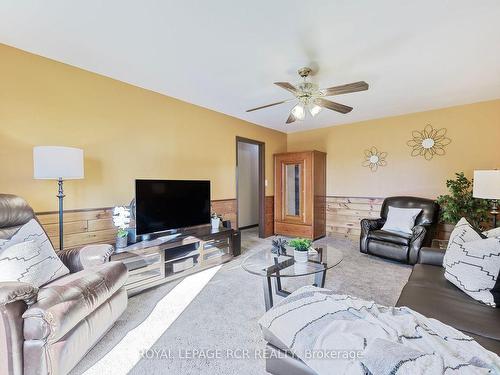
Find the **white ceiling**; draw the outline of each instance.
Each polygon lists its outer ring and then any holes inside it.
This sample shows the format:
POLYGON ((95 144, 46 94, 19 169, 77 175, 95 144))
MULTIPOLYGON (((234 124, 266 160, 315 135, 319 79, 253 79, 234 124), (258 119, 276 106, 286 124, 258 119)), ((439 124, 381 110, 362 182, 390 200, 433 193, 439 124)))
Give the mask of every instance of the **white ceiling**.
POLYGON ((492 99, 500 97, 500 0, 314 0, 306 1, 284 0, 199 0, 85 0, 77 1, 1 0, 0 5, 0 42, 246 120, 286 132, 302 130, 492 99), (247 114, 246 109, 291 97, 290 93, 274 85, 275 81, 298 82, 296 70, 303 65, 311 65, 318 71, 314 78, 324 87, 364 80, 370 84, 370 90, 334 97, 336 101, 354 107, 350 114, 345 115, 325 110, 315 118, 288 125, 284 123, 293 104, 289 103, 247 114))

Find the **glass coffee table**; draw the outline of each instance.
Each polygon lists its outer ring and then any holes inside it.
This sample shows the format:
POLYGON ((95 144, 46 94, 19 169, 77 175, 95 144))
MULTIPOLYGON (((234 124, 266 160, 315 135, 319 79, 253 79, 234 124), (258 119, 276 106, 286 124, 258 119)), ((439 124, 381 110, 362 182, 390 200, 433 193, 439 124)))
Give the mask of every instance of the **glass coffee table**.
POLYGON ((260 251, 247 257, 242 264, 242 268, 249 273, 262 277, 266 311, 270 309, 273 305, 273 296, 272 279, 274 282, 275 288, 275 294, 284 297, 288 296, 290 293, 284 290, 281 285, 281 278, 314 275, 315 279, 313 286, 324 287, 325 283, 327 270, 336 266, 342 261, 343 256, 341 251, 332 247, 324 246, 323 247, 315 249, 315 253, 310 252, 306 263, 295 262, 293 255, 293 249, 287 247, 286 254, 279 256, 271 252, 271 248, 260 251))

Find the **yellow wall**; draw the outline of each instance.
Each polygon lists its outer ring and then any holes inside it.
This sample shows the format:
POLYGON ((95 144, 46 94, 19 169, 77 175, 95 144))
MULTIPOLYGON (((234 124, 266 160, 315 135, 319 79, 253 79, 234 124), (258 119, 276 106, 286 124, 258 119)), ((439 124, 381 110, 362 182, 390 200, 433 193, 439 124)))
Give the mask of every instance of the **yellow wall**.
POLYGON ((0 44, 0 192, 17 194, 26 198, 37 211, 57 209, 56 181, 33 180, 32 147, 36 145, 63 145, 83 148, 85 152, 85 180, 68 181, 65 185, 65 208, 89 208, 129 203, 133 195, 133 180, 138 178, 207 179, 212 180, 212 199, 235 198, 235 137, 240 136, 266 142, 266 176, 268 180, 267 195, 273 195, 273 153, 286 151, 286 134, 278 132, 184 102, 0 44))
POLYGON ((491 101, 362 122, 290 134, 288 136, 288 151, 315 149, 327 152, 327 194, 342 196, 379 197, 402 194, 414 195, 432 198, 446 191, 445 180, 454 176, 455 172, 463 171, 470 177, 474 169, 491 169, 500 168, 500 100, 491 101), (412 138, 412 130, 422 130, 428 122, 435 128, 447 128, 447 136, 453 141, 446 148, 446 155, 436 156, 429 162, 421 157, 411 157, 411 148, 405 143, 412 138), (363 167, 364 150, 373 146, 388 153, 386 167, 379 168, 377 172, 371 172, 369 168, 363 167))
POLYGON ((328 195, 355 196, 383 196, 405 194, 433 197, 446 191, 445 180, 458 171, 464 171, 470 176, 474 169, 500 168, 500 100, 374 120, 287 135, 228 116, 0 44, 0 192, 17 194, 25 197, 37 211, 53 210, 57 208, 55 181, 32 180, 32 147, 36 145, 60 145, 80 147, 85 150, 85 179, 66 182, 66 209, 109 206, 128 203, 133 195, 133 179, 140 178, 212 179, 212 199, 235 198, 235 137, 240 136, 266 142, 266 176, 268 180, 267 195, 273 195, 273 153, 298 150, 317 149, 328 153, 328 195), (436 128, 445 127, 452 142, 446 149, 446 155, 428 160, 410 156, 410 149, 406 144, 413 130, 422 130, 428 122, 436 128), (362 165, 365 150, 372 146, 388 153, 388 165, 373 173, 362 165))

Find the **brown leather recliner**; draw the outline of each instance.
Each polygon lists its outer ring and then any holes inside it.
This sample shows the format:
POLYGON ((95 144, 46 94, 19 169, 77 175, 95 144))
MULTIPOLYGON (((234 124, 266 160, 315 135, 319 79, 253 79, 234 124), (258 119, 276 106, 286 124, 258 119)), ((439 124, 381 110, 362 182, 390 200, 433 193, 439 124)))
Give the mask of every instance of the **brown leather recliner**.
MULTIPOLYGON (((127 307, 127 295, 123 286, 127 277, 127 269, 121 262, 108 262, 113 249, 111 245, 89 245, 81 248, 58 251, 58 256, 69 269, 71 273, 38 288, 26 283, 16 282, 0 282, 0 374, 19 375, 46 374, 55 375, 68 373, 90 349, 111 327, 127 307)), ((9 239, 23 225, 35 217, 33 210, 23 199, 13 195, 0 194, 0 239, 9 239)))
POLYGON ((404 263, 411 264, 417 263, 419 253, 421 246, 429 246, 434 232, 435 226, 438 222, 439 206, 434 200, 422 198, 405 196, 388 197, 383 202, 381 210, 381 218, 377 219, 361 219, 360 251, 361 252, 399 261, 404 263), (422 212, 417 216, 412 234, 384 231, 382 228, 387 218, 389 206, 401 208, 421 208, 422 212))

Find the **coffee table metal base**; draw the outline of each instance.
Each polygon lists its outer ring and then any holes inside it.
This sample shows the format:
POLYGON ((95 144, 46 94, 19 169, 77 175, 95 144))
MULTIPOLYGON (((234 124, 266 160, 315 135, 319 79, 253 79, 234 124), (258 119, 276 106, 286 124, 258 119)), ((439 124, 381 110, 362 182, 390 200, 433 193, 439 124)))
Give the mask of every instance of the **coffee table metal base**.
MULTIPOLYGON (((265 306, 266 311, 273 307, 273 293, 272 282, 271 277, 263 277, 263 286, 265 306)), ((291 294, 291 293, 283 289, 281 283, 281 277, 279 276, 273 277, 274 281, 275 294, 282 297, 286 297, 291 294)), ((324 270, 315 274, 315 281, 313 286, 324 288, 326 279, 326 273, 327 269, 324 270)))

